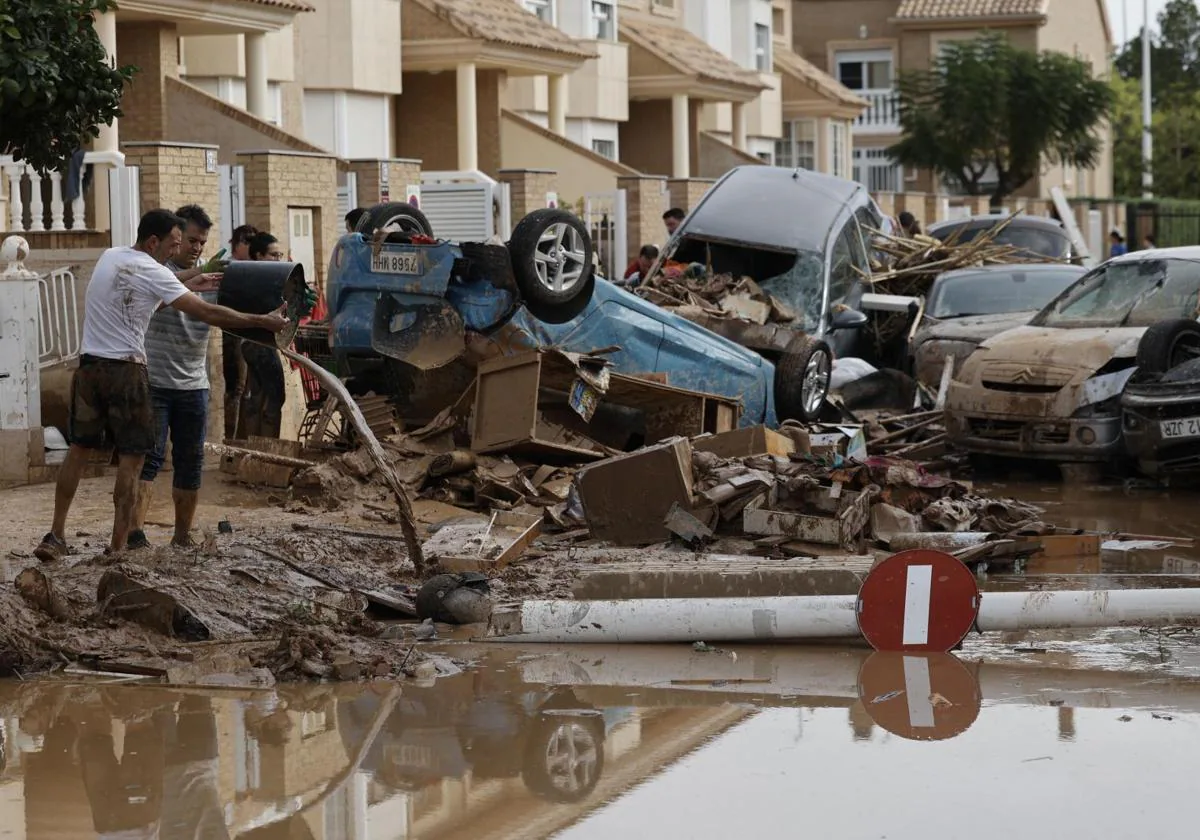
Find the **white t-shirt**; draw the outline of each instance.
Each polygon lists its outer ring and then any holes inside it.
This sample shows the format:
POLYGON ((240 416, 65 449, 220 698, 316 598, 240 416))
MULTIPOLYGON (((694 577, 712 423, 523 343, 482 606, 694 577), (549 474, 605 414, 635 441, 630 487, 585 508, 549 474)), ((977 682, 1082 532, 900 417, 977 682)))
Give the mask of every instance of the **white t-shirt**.
POLYGON ((151 319, 160 304, 170 305, 189 291, 169 269, 155 261, 149 254, 126 246, 106 250, 95 266, 86 294, 81 353, 107 359, 146 363, 145 336, 151 319))

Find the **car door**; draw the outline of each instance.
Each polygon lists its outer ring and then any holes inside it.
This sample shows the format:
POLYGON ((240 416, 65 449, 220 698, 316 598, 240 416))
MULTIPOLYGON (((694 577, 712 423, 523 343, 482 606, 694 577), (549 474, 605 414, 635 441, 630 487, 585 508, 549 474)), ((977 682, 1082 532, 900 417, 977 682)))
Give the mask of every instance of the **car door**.
POLYGON ((840 231, 834 239, 830 257, 829 281, 827 303, 825 314, 825 337, 837 356, 852 356, 861 330, 848 329, 829 331, 829 321, 836 309, 842 306, 856 308, 861 299, 864 273, 869 272, 869 264, 857 220, 852 215, 846 218, 840 231))

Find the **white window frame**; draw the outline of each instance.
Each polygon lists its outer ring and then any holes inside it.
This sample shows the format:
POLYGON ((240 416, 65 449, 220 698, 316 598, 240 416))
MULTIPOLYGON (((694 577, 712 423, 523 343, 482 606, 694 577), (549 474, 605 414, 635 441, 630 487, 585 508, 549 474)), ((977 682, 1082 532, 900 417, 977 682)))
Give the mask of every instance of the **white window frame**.
POLYGON ((589 0, 589 18, 591 35, 594 40, 601 41, 617 41, 616 4, 611 0, 589 0), (604 27, 608 30, 607 34, 603 33, 604 27))
POLYGON ((594 153, 611 160, 616 160, 617 154, 616 141, 609 138, 593 138, 591 141, 591 148, 594 153), (611 153, 606 153, 605 151, 601 151, 601 147, 606 147, 611 148, 611 153))
POLYGON ((819 170, 817 152, 818 123, 814 117, 783 121, 783 135, 776 144, 775 165, 791 168, 800 168, 815 171, 819 170), (800 136, 800 126, 805 126, 804 137, 800 136))
POLYGON ((888 87, 881 88, 865 87, 853 90, 856 94, 877 93, 885 93, 894 90, 896 81, 896 58, 894 53, 889 47, 876 50, 839 51, 835 53, 834 60, 833 76, 841 83, 840 66, 845 63, 863 65, 863 85, 869 84, 869 80, 865 65, 878 62, 887 61, 891 67, 889 74, 890 82, 888 87))
POLYGON ((548 24, 556 26, 557 17, 555 0, 522 0, 523 6, 526 10, 548 24))
POLYGON ((770 73, 772 69, 772 35, 770 26, 755 22, 753 26, 754 40, 754 59, 755 69, 760 73, 770 73), (760 40, 760 36, 765 36, 760 40))
POLYGON ((904 192, 904 168, 888 158, 882 148, 874 147, 862 147, 856 145, 851 149, 852 171, 852 178, 865 186, 872 192, 904 192))

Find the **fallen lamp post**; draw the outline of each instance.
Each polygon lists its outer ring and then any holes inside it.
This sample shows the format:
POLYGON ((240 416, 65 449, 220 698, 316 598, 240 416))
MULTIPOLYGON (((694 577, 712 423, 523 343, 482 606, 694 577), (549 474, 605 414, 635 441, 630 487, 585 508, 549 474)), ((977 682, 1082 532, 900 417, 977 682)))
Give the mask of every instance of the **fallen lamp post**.
POLYGON ((972 629, 982 632, 1046 629, 1077 629, 1136 626, 1200 625, 1200 589, 999 592, 979 593, 972 573, 955 557, 939 551, 916 549, 893 555, 868 573, 858 595, 604 600, 528 600, 510 609, 496 609, 490 623, 488 641, 534 643, 648 643, 855 640, 864 638, 878 650, 943 652, 954 649, 972 629))

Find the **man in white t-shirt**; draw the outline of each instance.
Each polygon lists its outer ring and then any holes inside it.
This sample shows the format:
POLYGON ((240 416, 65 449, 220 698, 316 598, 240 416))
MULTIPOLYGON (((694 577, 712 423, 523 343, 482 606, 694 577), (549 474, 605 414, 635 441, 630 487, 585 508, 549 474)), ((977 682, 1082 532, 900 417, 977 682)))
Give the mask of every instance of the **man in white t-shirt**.
POLYGON ((70 448, 59 472, 52 529, 34 552, 43 563, 60 560, 69 552, 65 539, 65 521, 91 450, 117 449, 118 469, 114 493, 114 524, 108 552, 116 556, 125 548, 133 520, 137 481, 146 454, 155 448, 155 431, 146 364, 145 336, 152 316, 161 306, 170 306, 196 319, 224 329, 265 329, 279 333, 288 323, 283 307, 267 315, 248 315, 205 301, 197 293, 215 288, 211 275, 201 275, 184 285, 164 264, 180 250, 184 220, 162 209, 147 212, 139 222, 136 246, 111 248, 100 257, 87 288, 79 368, 72 378, 68 436, 70 448))

